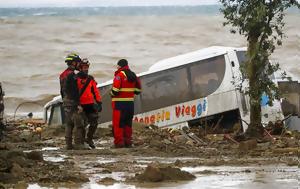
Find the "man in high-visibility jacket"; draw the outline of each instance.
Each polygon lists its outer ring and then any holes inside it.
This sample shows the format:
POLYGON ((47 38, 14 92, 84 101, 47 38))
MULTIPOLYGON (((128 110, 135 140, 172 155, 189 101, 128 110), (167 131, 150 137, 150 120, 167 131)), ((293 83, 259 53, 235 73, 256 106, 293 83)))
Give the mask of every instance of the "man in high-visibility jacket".
MULTIPOLYGON (((93 136, 97 128, 98 122, 98 113, 102 111, 102 107, 101 96, 99 91, 97 87, 97 83, 91 75, 88 75, 89 66, 90 64, 88 60, 86 59, 82 59, 81 63, 79 65, 79 72, 76 77, 76 81, 79 95, 78 94, 79 99, 79 103, 82 108, 82 112, 83 118, 86 121, 78 128, 81 129, 81 143, 83 144, 85 140, 90 147, 94 149, 95 145, 93 141, 93 136), (86 125, 89 124, 88 133, 87 131, 86 141, 85 138, 85 130, 84 126, 86 125)), ((79 139, 80 137, 80 133, 78 133, 79 135, 79 139)))
POLYGON ((112 100, 113 118, 112 122, 113 124, 114 143, 115 147, 119 148, 124 147, 132 147, 132 121, 134 113, 134 95, 140 94, 141 90, 141 84, 139 79, 134 72, 129 69, 128 63, 126 59, 120 59, 117 64, 119 69, 115 72, 115 76, 113 81, 113 85, 111 91, 112 100))

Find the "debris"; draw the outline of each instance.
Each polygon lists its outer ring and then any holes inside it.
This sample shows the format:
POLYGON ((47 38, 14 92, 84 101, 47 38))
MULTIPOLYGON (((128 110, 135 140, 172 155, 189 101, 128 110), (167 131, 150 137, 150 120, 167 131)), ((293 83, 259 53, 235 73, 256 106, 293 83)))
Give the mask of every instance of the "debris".
POLYGON ((239 142, 238 142, 232 138, 229 134, 224 134, 224 139, 227 139, 235 143, 235 144, 239 144, 239 142))

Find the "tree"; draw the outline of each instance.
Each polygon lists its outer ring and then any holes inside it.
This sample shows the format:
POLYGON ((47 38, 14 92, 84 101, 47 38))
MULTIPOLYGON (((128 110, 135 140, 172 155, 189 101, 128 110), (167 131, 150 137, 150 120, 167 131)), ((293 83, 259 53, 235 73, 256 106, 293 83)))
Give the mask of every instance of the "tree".
POLYGON ((282 44, 284 21, 283 21, 286 9, 293 6, 300 8, 300 6, 297 0, 220 0, 222 6, 221 11, 224 15, 225 20, 224 25, 233 25, 232 34, 237 32, 247 38, 248 45, 247 54, 247 61, 241 68, 242 76, 248 80, 249 85, 246 91, 250 98, 250 123, 246 133, 247 136, 252 137, 260 137, 263 133, 263 127, 261 123, 261 107, 260 103, 262 94, 266 94, 269 98, 269 105, 272 105, 273 100, 279 98, 279 94, 278 89, 269 77, 280 68, 278 64, 272 64, 268 61, 269 57, 274 51, 276 46, 282 44))

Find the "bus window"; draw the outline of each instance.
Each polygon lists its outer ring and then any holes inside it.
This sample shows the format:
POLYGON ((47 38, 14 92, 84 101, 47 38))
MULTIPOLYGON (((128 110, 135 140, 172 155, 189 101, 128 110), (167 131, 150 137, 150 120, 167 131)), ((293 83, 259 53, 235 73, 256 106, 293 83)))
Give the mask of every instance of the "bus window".
POLYGON ((107 122, 112 120, 112 115, 111 98, 110 94, 111 86, 112 85, 108 85, 108 86, 101 87, 100 92, 102 99, 102 105, 103 109, 101 113, 100 114, 99 123, 107 122))
POLYGON ((217 90, 221 83, 223 79, 225 72, 225 60, 223 55, 221 56, 220 56, 209 59, 203 61, 197 62, 190 66, 191 77, 192 89, 193 96, 194 98, 198 98, 205 97, 211 94, 217 90))
POLYGON ((52 109, 52 116, 50 122, 51 125, 58 125, 62 124, 62 117, 60 105, 55 105, 57 106, 53 106, 52 109))
POLYGON ((177 68, 169 70, 165 70, 151 75, 145 76, 141 78, 142 86, 141 100, 142 102, 142 111, 145 112, 175 104, 183 102, 188 101, 190 96, 189 91, 189 84, 187 74, 187 70, 184 66, 180 68, 177 68))

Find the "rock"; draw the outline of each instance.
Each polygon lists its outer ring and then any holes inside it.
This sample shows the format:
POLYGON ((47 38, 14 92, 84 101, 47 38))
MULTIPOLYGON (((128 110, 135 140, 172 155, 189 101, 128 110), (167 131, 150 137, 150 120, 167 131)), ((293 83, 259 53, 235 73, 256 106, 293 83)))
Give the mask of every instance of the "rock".
POLYGON ((42 152, 38 151, 32 151, 26 154, 28 159, 29 159, 37 161, 43 161, 44 159, 43 160, 43 156, 42 152))
POLYGON ((160 167, 156 165, 152 164, 153 165, 148 165, 148 166, 144 172, 144 173, 141 174, 136 176, 138 181, 154 182, 171 181, 188 180, 192 180, 196 178, 196 177, 188 172, 184 171, 182 171, 178 168, 174 168, 169 166, 167 167, 160 167))
POLYGON ((238 146, 239 151, 245 152, 256 148, 257 146, 257 142, 254 138, 253 140, 249 140, 245 141, 239 143, 239 148, 238 146))
POLYGON ((110 185, 115 184, 113 183, 118 182, 116 180, 110 177, 106 177, 102 179, 98 182, 99 184, 110 185))
POLYGON ((163 181, 164 177, 163 179, 163 175, 160 171, 159 168, 151 165, 149 165, 144 172, 144 173, 139 176, 138 180, 145 181, 154 182, 158 182, 163 181))

